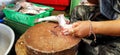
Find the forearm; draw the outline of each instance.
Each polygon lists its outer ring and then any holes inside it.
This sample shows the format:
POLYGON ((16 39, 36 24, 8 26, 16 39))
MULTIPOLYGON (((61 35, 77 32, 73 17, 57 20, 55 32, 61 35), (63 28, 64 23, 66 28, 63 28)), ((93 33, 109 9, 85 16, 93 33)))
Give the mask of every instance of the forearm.
POLYGON ((107 35, 114 36, 120 36, 120 20, 115 20, 113 21, 104 21, 96 22, 92 22, 93 30, 94 33, 99 34, 107 35))

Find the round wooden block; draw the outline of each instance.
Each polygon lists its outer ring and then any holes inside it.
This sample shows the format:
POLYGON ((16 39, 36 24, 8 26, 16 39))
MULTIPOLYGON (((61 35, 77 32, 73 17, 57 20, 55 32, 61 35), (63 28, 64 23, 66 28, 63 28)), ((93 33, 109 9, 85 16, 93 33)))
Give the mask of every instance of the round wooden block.
POLYGON ((23 39, 24 35, 22 35, 17 41, 15 45, 15 47, 16 55, 27 55, 26 50, 27 50, 24 43, 24 37, 23 39))
POLYGON ((77 51, 78 44, 81 38, 74 37, 74 35, 67 35, 67 36, 62 34, 61 32, 62 28, 60 27, 59 26, 57 23, 40 23, 42 24, 38 24, 28 29, 20 38, 17 42, 15 46, 15 48, 17 55, 76 55, 77 51))

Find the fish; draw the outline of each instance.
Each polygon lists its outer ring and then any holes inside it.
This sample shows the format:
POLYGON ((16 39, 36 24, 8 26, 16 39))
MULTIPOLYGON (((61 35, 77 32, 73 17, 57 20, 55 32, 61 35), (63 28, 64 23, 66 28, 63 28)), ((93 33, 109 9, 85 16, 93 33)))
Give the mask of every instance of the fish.
POLYGON ((53 21, 57 22, 61 25, 62 24, 66 24, 70 23, 70 20, 64 17, 64 14, 60 14, 56 16, 52 16, 41 18, 35 20, 35 24, 36 22, 49 21, 53 21))
POLYGON ((35 6, 33 3, 22 1, 24 2, 17 2, 14 8, 16 8, 13 10, 18 10, 21 12, 27 14, 37 14, 42 13, 49 9, 50 8, 44 7, 35 6), (18 7, 22 7, 22 10, 21 8, 20 11, 19 9, 18 7))

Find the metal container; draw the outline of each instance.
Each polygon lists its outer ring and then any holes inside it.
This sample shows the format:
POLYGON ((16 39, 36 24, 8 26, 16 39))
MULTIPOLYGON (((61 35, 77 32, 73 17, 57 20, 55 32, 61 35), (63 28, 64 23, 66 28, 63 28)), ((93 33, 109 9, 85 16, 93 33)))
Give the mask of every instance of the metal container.
POLYGON ((15 36, 13 30, 8 26, 4 24, 1 24, 0 22, 0 55, 7 55, 10 51, 13 45, 15 36))

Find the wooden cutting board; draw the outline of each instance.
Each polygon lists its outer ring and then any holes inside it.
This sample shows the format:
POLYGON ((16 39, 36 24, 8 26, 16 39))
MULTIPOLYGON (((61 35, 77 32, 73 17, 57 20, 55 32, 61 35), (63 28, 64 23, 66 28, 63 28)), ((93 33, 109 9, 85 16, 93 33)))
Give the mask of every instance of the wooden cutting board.
POLYGON ((24 37, 23 39, 24 35, 24 33, 17 41, 15 45, 15 47, 16 55, 27 55, 26 50, 26 48, 24 42, 24 37))
MULTIPOLYGON (((15 45, 15 47, 16 55, 27 55, 27 48, 25 47, 24 38, 24 33, 17 41, 15 45)), ((79 55, 79 54, 78 53, 78 55, 79 55)))

